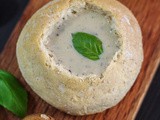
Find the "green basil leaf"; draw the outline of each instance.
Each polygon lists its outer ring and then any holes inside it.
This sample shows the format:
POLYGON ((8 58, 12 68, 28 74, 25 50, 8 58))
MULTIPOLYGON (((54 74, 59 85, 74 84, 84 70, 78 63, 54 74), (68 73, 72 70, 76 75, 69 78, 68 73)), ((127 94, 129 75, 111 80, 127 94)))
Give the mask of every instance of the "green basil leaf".
POLYGON ((72 36, 72 42, 74 47, 77 51, 79 53, 85 57, 87 57, 89 59, 93 60, 97 60, 99 59, 99 55, 102 54, 103 50, 102 43, 100 39, 93 35, 87 33, 81 32, 76 32, 78 33, 73 33, 72 36))
POLYGON ((27 93, 26 91, 17 80, 14 76, 7 72, 2 70, 0 70, 0 105, 1 105, 5 108, 12 112, 19 117, 24 117, 26 115, 27 111, 27 104, 28 100, 27 97, 27 93))

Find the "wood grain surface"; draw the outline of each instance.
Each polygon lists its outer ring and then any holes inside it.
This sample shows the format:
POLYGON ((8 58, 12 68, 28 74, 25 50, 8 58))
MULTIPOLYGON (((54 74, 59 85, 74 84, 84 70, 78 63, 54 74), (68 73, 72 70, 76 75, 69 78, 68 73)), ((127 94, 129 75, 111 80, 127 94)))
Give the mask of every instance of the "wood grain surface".
MULTIPOLYGON (((123 100, 116 106, 101 113, 87 116, 74 116, 68 115, 62 112, 51 106, 44 101, 34 93, 31 89, 26 83, 22 76, 18 67, 17 62, 15 50, 18 37, 23 27, 27 21, 35 11, 48 2, 50 0, 30 0, 28 5, 21 18, 17 24, 8 41, 2 53, 0 53, 0 69, 3 69, 9 71, 15 75, 28 92, 29 96, 28 109, 28 114, 39 113, 44 113, 49 115, 53 117, 57 120, 114 120, 130 120, 134 119, 137 112, 140 106, 149 86, 157 68, 160 62, 160 6, 160 0, 118 0, 129 8, 134 14, 138 20, 142 30, 143 38, 144 56, 144 60, 142 68, 140 73, 134 85, 123 100)), ((21 120, 15 116, 10 112, 4 108, 0 107, 0 120, 21 120)))

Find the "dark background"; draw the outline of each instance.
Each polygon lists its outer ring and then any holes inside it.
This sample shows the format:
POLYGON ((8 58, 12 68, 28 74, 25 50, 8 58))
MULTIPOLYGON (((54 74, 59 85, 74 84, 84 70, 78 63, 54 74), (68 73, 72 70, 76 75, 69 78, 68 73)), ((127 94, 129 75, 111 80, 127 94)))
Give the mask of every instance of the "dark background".
MULTIPOLYGON (((9 37, 16 24, 20 18, 24 9, 28 2, 28 0, 0 0, 0 53, 3 49, 3 48, 9 37)), ((160 67, 159 67, 153 80, 151 85, 145 98, 137 115, 136 120, 160 120, 160 67)))

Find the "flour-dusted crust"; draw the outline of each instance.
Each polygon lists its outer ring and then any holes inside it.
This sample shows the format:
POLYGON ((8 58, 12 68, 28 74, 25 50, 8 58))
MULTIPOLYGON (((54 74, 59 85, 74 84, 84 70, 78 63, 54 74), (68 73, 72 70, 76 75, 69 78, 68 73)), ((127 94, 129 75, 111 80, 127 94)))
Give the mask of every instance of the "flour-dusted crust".
POLYGON ((27 23, 22 31, 17 44, 17 57, 19 66, 23 76, 26 81, 37 94, 43 99, 50 104, 57 108, 70 114, 76 115, 80 115, 91 114, 104 111, 106 109, 116 105, 119 101, 120 102, 129 90, 135 81, 140 70, 143 59, 142 40, 141 31, 137 21, 131 12, 124 6, 117 1, 113 0, 61 0, 57 2, 52 1, 36 12, 27 23), (81 6, 85 5, 86 3, 100 8, 104 11, 109 11, 112 15, 115 22, 116 29, 120 35, 119 41, 121 41, 121 47, 119 51, 115 54, 113 59, 100 78, 91 76, 89 77, 78 77, 74 75, 68 73, 64 70, 54 64, 54 61, 51 60, 48 51, 44 47, 42 43, 46 36, 45 35, 48 29, 53 25, 60 20, 61 16, 65 14, 65 11, 72 7, 81 6))

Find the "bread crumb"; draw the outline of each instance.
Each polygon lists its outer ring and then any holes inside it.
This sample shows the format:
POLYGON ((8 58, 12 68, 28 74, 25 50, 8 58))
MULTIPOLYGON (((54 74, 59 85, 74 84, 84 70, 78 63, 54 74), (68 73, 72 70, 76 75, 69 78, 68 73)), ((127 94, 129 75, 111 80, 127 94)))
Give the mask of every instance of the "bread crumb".
POLYGON ((41 114, 41 118, 44 118, 46 120, 50 120, 50 119, 47 115, 43 114, 41 114))

